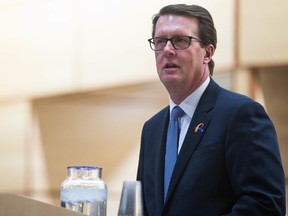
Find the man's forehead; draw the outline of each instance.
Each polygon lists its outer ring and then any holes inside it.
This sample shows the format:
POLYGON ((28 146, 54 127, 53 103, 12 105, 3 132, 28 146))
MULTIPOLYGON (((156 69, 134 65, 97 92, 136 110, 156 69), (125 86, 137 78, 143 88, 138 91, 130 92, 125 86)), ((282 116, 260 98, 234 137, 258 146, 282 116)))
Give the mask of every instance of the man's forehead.
POLYGON ((156 31, 162 29, 162 30, 166 29, 166 28, 171 30, 174 29, 190 31, 190 29, 193 33, 197 33, 199 28, 199 20, 197 19, 198 18, 179 15, 167 14, 168 15, 164 15, 160 16, 156 24, 156 31))
POLYGON ((197 17, 189 16, 185 15, 171 14, 164 14, 166 15, 161 15, 158 20, 157 23, 162 20, 163 20, 170 22, 179 20, 181 21, 186 20, 188 22, 199 23, 199 21, 197 17))

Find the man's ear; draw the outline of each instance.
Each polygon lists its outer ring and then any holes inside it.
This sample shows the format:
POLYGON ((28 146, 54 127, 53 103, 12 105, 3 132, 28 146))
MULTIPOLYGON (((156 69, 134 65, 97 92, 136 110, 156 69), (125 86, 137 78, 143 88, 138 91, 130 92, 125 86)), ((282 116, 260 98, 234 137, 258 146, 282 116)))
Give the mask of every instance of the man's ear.
POLYGON ((214 54, 215 50, 214 46, 211 44, 210 44, 206 46, 205 49, 205 55, 203 63, 204 63, 208 64, 211 60, 214 54))

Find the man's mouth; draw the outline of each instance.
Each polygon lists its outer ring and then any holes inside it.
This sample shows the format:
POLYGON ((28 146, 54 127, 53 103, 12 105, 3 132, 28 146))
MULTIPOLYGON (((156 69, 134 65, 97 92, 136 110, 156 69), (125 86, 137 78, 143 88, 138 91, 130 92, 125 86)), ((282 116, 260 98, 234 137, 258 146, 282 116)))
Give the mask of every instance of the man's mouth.
POLYGON ((165 64, 164 69, 177 68, 179 68, 179 66, 175 64, 171 63, 167 63, 169 64, 165 64))

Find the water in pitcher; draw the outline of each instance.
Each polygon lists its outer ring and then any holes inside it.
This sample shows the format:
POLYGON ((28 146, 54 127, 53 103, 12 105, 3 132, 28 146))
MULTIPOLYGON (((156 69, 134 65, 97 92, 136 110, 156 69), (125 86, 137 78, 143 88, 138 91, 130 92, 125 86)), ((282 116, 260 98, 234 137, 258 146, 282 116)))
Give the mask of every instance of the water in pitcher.
POLYGON ((106 207, 107 203, 105 198, 106 196, 107 195, 103 193, 103 191, 96 189, 78 188, 75 188, 71 189, 65 189, 61 191, 61 207, 63 207, 67 209, 85 214, 89 216, 106 216, 106 207))

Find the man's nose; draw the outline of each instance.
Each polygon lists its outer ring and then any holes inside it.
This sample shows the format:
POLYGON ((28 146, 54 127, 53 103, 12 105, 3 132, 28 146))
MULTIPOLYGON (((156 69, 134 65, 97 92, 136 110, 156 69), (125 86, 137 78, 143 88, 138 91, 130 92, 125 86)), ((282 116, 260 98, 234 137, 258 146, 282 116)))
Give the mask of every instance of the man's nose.
POLYGON ((170 56, 174 55, 175 53, 175 49, 172 43, 170 42, 172 41, 167 41, 166 46, 165 44, 164 50, 163 50, 165 55, 170 56))
POLYGON ((175 50, 175 49, 171 41, 167 41, 166 46, 165 44, 164 50, 167 49, 171 49, 175 50))

